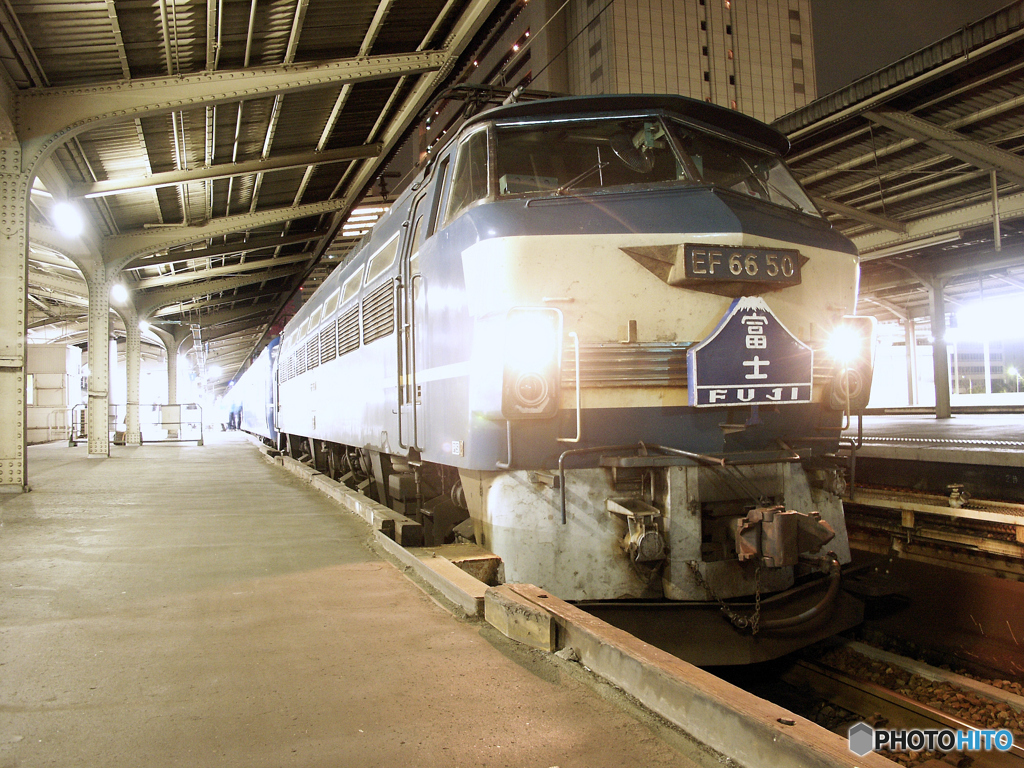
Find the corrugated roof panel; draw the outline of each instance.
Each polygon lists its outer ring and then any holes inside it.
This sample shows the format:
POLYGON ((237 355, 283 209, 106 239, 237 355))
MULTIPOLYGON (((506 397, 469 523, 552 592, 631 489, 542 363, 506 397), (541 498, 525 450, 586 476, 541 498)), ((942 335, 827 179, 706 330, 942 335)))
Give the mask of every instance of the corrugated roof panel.
MULTIPOLYGON (((373 54, 388 54, 416 50, 440 13, 445 5, 445 0, 395 0, 388 18, 402 22, 387 24, 382 30, 372 50, 373 54)), ((452 13, 449 19, 440 28, 436 35, 436 39, 431 41, 429 47, 440 45, 451 26, 451 21, 458 14, 452 13)))
MULTIPOLYGON (((359 51, 378 6, 377 0, 352 0, 341 7, 333 3, 311 2, 306 14, 305 21, 296 56, 296 61, 355 57, 359 51)), ((392 12, 385 23, 406 23, 406 18, 396 17, 392 12)), ((414 47, 405 50, 411 51, 414 47)))

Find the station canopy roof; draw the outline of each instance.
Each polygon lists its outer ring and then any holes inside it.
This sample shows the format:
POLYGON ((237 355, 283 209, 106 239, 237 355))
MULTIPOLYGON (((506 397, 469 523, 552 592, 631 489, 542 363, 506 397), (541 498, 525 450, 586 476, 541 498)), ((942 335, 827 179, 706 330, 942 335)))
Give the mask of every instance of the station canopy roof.
MULTIPOLYGON (((29 325, 32 340, 85 340, 87 292, 80 272, 65 254, 32 237, 32 225, 55 227, 58 201, 66 198, 80 207, 95 238, 171 233, 177 243, 129 262, 121 281, 157 329, 192 337, 197 356, 223 371, 215 384, 225 385, 298 303, 348 252, 380 213, 401 180, 384 172, 397 151, 415 151, 417 122, 431 98, 457 79, 515 6, 508 0, 14 0, 0 5, 0 63, 19 94, 75 94, 115 100, 133 88, 167 81, 195 86, 190 98, 80 132, 59 147, 41 168, 30 200, 29 325), (233 95, 255 71, 292 77, 296 87, 237 97, 233 95), (237 228, 212 236, 203 235, 213 224, 230 221, 237 228), (335 74, 324 78, 314 69, 334 66, 335 74), (183 243, 182 232, 198 232, 196 239, 183 243)), ((951 308, 976 296, 1024 291, 1024 6, 1023 0, 775 122, 792 140, 789 163, 834 225, 856 242, 863 259, 861 311, 886 319, 928 316, 928 284, 943 284, 951 308), (1000 226, 997 250, 993 223, 996 204, 1000 226)))
POLYGON ((979 298, 1024 292, 1024 3, 1017 2, 945 38, 775 121, 774 126, 789 136, 793 145, 787 161, 824 214, 858 246, 862 259, 862 293, 857 312, 886 320, 929 317, 929 286, 942 286, 948 312, 979 298), (998 210, 998 236, 994 224, 998 210))
POLYGON ((59 111, 65 98, 96 112, 114 109, 138 89, 151 88, 155 107, 76 132, 40 168, 30 200, 29 341, 85 341, 88 292, 81 272, 64 252, 31 233, 60 225, 59 201, 67 199, 83 214, 90 243, 122 237, 174 242, 130 261, 121 279, 136 307, 159 329, 193 339, 196 355, 223 372, 214 385, 226 383, 289 310, 336 265, 382 211, 399 180, 384 172, 389 160, 415 143, 414 123, 431 98, 467 68, 467 59, 511 5, 509 0, 14 0, 0 4, 0 62, 20 104, 38 96, 59 111), (247 92, 255 76, 286 84, 247 92), (175 94, 160 104, 164 89, 175 94))

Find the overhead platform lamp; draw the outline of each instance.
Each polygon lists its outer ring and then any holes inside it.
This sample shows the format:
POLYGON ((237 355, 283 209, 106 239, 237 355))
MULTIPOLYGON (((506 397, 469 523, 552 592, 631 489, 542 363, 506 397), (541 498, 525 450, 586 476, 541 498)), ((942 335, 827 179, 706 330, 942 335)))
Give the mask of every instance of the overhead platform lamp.
POLYGON ((84 218, 80 209, 72 203, 67 201, 59 201, 53 206, 52 215, 54 223, 59 230, 68 237, 77 238, 83 233, 85 224, 84 218))

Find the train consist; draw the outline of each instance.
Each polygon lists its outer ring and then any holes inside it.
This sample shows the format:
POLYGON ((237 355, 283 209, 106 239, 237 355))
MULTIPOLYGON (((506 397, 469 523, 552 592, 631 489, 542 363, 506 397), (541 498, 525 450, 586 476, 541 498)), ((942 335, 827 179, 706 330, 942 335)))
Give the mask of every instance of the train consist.
POLYGON ((309 454, 322 469, 425 524, 428 542, 440 543, 458 522, 471 518, 475 541, 503 559, 504 580, 537 584, 568 601, 677 601, 721 606, 741 632, 779 630, 821 618, 836 591, 839 565, 850 560, 835 455, 844 422, 866 404, 871 378, 871 320, 854 316, 858 279, 856 250, 819 213, 781 161, 789 142, 774 130, 744 115, 685 97, 624 95, 549 99, 497 106, 465 120, 454 139, 432 157, 343 267, 337 269, 240 379, 245 428, 295 455, 309 454), (790 616, 757 610, 805 581, 818 582, 824 596, 790 616))

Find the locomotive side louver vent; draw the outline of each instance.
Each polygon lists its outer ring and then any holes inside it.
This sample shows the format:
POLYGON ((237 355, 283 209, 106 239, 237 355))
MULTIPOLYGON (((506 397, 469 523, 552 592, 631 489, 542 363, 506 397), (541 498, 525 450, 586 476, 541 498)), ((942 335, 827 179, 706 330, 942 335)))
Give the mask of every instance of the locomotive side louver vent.
POLYGON ((295 355, 295 371, 294 375, 297 376, 302 374, 307 370, 306 361, 307 357, 304 349, 300 348, 295 355))
POLYGON ((320 361, 319 346, 319 337, 315 335, 306 344, 307 359, 306 370, 310 370, 318 366, 320 361))
POLYGON ((359 307, 355 306, 339 318, 337 322, 337 354, 340 356, 351 352, 359 347, 359 307))
MULTIPOLYGON (((692 344, 667 342, 614 343, 584 343, 580 345, 580 387, 685 387, 687 383, 687 348, 692 344)), ((572 345, 566 344, 562 366, 562 387, 568 389, 575 387, 575 353, 572 345)))
POLYGON ((319 336, 320 344, 320 362, 323 363, 333 360, 337 357, 337 349, 336 340, 337 328, 335 323, 330 323, 321 331, 319 336))
POLYGON ((394 295, 393 280, 388 280, 372 292, 363 302, 363 343, 366 344, 392 333, 394 329, 394 295))

